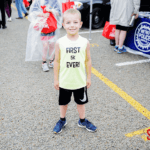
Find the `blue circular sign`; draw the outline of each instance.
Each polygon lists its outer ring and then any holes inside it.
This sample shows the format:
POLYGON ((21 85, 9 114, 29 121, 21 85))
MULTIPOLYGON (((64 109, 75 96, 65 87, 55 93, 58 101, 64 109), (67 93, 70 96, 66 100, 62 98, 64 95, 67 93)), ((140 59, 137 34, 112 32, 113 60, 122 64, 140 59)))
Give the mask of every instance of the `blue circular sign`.
POLYGON ((150 52, 150 23, 146 22, 141 22, 143 23, 140 23, 137 27, 135 31, 134 38, 134 43, 137 49, 142 52, 150 52))

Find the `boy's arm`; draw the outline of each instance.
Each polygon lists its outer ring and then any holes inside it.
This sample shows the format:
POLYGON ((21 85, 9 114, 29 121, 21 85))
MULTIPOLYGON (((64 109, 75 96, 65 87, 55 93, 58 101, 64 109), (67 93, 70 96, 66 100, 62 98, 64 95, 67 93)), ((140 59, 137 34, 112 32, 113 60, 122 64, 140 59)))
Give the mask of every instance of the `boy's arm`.
POLYGON ((91 85, 91 68, 92 66, 90 52, 90 44, 88 40, 87 44, 86 53, 85 65, 87 74, 87 87, 88 89, 91 85))
POLYGON ((56 90, 59 90, 59 77, 60 63, 60 55, 59 44, 60 43, 56 42, 55 47, 55 54, 54 67, 54 86, 56 90))

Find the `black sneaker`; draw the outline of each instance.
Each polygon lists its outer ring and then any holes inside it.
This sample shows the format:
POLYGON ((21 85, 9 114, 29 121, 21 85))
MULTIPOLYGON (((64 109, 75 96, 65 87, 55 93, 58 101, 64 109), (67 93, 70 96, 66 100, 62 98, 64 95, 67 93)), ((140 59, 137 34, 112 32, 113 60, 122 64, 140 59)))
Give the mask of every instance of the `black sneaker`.
POLYGON ((28 16, 28 12, 27 14, 26 12, 24 17, 28 16))
POLYGON ((6 25, 2 27, 2 29, 6 29, 8 27, 6 25))
POLYGON ((15 18, 18 19, 23 19, 23 17, 17 17, 19 18, 15 18))

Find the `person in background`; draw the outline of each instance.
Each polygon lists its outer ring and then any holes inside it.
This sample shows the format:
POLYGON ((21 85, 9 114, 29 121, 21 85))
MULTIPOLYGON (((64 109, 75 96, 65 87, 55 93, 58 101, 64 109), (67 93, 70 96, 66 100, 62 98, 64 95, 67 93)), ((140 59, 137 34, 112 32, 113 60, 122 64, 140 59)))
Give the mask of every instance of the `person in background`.
POLYGON ((12 11, 11 6, 12 0, 6 0, 6 5, 5 10, 8 17, 7 21, 11 22, 12 21, 11 16, 12 11))
POLYGON ((126 52, 126 50, 123 45, 126 37, 127 31, 129 27, 129 23, 131 19, 132 16, 135 15, 135 19, 139 18, 138 17, 139 10, 140 6, 140 0, 111 0, 111 5, 110 20, 110 24, 112 24, 116 25, 115 39, 116 45, 114 51, 117 51, 118 54, 121 54, 122 52, 126 52))
POLYGON ((59 34, 59 30, 62 26, 62 7, 61 0, 34 0, 30 8, 29 13, 28 20, 31 22, 29 28, 27 37, 26 56, 25 60, 28 61, 35 61, 42 60, 42 68, 44 72, 50 71, 49 70, 49 68, 53 68, 53 63, 55 51, 55 43, 59 34), (49 16, 50 16, 52 20, 51 22, 47 22, 47 20, 49 16), (55 24, 56 22, 57 26, 57 29, 52 30, 55 24), (43 31, 47 28, 47 32, 43 31), (52 19, 52 15, 53 17, 55 19, 52 19), (46 62, 49 61, 49 63, 46 62), (44 8, 44 12, 43 10, 44 8), (46 14, 45 12, 46 10, 46 14))
POLYGON ((25 18, 28 14, 26 9, 23 3, 23 0, 15 0, 16 6, 18 13, 18 15, 19 17, 15 19, 23 19, 22 12, 26 15, 24 16, 25 18))
POLYGON ((0 21, 0 27, 1 29, 1 24, 3 29, 7 28, 6 24, 5 11, 5 0, 0 0, 0 8, 2 21, 0 21))

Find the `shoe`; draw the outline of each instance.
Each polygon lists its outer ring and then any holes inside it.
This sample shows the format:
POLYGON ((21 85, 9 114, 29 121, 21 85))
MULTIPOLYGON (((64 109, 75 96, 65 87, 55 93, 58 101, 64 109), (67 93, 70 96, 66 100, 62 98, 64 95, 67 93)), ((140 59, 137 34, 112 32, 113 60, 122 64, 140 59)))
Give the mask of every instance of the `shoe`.
POLYGON ((2 27, 2 29, 6 29, 8 27, 6 25, 2 27))
POLYGON ((49 71, 49 69, 47 65, 47 63, 43 63, 45 64, 42 64, 43 71, 45 72, 49 71))
POLYGON ((114 52, 115 50, 115 52, 118 51, 118 46, 115 46, 114 52))
POLYGON ((126 52, 126 48, 125 50, 124 45, 122 48, 118 48, 118 49, 117 53, 120 54, 123 52, 126 52))
POLYGON ((23 19, 23 17, 17 17, 19 18, 15 18, 18 19, 23 19))
POLYGON ((110 44, 111 46, 115 46, 115 40, 110 40, 110 44))
POLYGON ((95 127, 91 122, 89 122, 86 118, 85 121, 81 123, 80 119, 79 118, 78 125, 78 126, 82 128, 86 128, 87 130, 91 132, 95 132, 97 129, 96 125, 95 127))
POLYGON ((28 16, 28 12, 27 14, 26 12, 24 17, 28 16))
POLYGON ((62 128, 66 125, 67 125, 66 119, 65 121, 59 120, 56 124, 53 130, 54 133, 58 133, 62 132, 62 128))
POLYGON ((6 20, 10 22, 12 21, 11 17, 6 20))
POLYGON ((50 62, 52 63, 49 63, 49 67, 52 68, 54 68, 54 62, 50 62))

